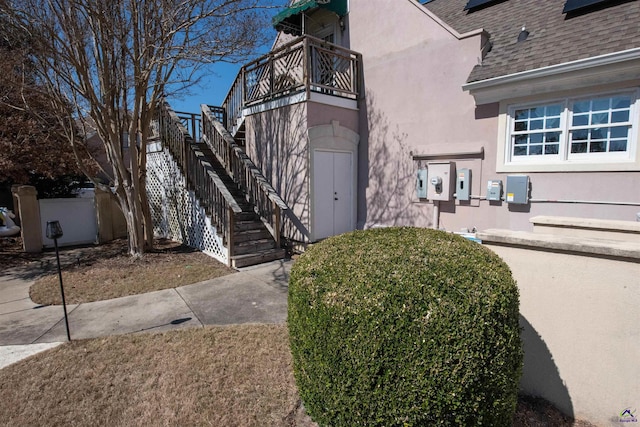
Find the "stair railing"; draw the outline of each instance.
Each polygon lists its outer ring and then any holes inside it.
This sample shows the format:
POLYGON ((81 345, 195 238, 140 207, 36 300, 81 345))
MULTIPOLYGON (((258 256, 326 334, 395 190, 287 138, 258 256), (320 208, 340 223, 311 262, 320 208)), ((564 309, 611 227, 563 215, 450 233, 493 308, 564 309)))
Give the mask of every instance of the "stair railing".
POLYGON ((163 145, 167 147, 177 163, 186 179, 188 188, 195 192, 196 197, 202 202, 211 216, 212 222, 216 229, 228 246, 230 263, 233 252, 233 246, 234 214, 242 212, 242 210, 199 148, 200 144, 194 143, 193 139, 177 114, 165 102, 159 112, 159 126, 163 145))
POLYGON ((288 209, 287 205, 243 150, 235 142, 233 138, 223 125, 212 113, 207 105, 202 105, 202 139, 210 148, 241 190, 245 193, 247 201, 253 205, 256 211, 279 246, 280 246, 282 212, 288 209))
POLYGON ((201 126, 200 123, 200 115, 195 113, 184 112, 178 111, 174 111, 176 115, 186 129, 188 134, 193 138, 193 142, 197 143, 201 142, 200 131, 201 126))

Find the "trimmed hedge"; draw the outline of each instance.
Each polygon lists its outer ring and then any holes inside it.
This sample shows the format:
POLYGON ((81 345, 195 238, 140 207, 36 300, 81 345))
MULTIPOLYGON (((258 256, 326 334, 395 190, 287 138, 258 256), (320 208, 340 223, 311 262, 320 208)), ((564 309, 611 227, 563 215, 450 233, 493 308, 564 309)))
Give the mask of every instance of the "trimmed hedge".
POLYGON ((330 238, 312 246, 294 264, 289 282, 288 321, 296 382, 308 414, 322 426, 426 426, 443 425, 510 426, 515 410, 523 357, 520 338, 518 290, 507 265, 495 254, 481 245, 442 231, 413 228, 387 228, 354 232, 330 238))

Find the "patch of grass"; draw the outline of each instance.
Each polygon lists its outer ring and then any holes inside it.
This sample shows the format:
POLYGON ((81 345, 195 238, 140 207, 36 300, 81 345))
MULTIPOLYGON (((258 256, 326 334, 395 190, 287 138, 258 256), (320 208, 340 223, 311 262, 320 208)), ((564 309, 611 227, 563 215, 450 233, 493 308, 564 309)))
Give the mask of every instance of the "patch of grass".
MULTIPOLYGON (((62 270, 66 302, 72 304, 103 300, 125 296, 178 287, 230 274, 233 270, 201 252, 170 241, 157 241, 153 250, 138 259, 127 256, 126 241, 120 240, 100 247, 93 252, 100 252, 81 259, 62 270)), ((37 280, 30 288, 30 297, 37 304, 49 305, 61 303, 58 274, 51 268, 51 273, 37 280)))
MULTIPOLYGON (((71 342, 0 369, 0 425, 94 425, 98 426, 181 425, 317 427, 304 412, 294 381, 287 329, 284 325, 245 325, 228 327, 212 327, 171 331, 161 334, 137 334, 71 342)), ((585 421, 572 421, 544 400, 520 396, 513 427, 594 427, 585 421)), ((126 254, 126 242, 117 242, 83 249, 80 265, 97 268, 112 258, 120 258, 111 268, 120 269, 128 263, 136 265, 126 254)), ((0 240, 3 268, 30 266, 35 261, 51 260, 51 254, 26 254, 22 252, 20 239, 0 240)), ((183 265, 192 265, 204 255, 184 247, 171 250, 159 244, 156 251, 184 255, 183 265)), ((63 272, 66 293, 71 280, 66 268, 63 272)), ((59 292, 56 274, 51 274, 55 281, 55 293, 59 292)), ((205 262, 217 262, 206 256, 205 262)), ((167 280, 172 286, 176 286, 174 280, 167 280)), ((87 276, 98 275, 87 271, 87 276)))
POLYGON ((159 425, 262 426, 306 425, 295 421, 298 404, 298 396, 292 373, 286 325, 246 325, 242 326, 202 328, 156 334, 140 334, 71 342, 0 370, 0 393, 4 402, 0 407, 0 418, 5 425, 95 425, 118 426, 159 425))
MULTIPOLYGON (((160 334, 138 334, 69 342, 0 370, 0 394, 3 400, 0 410, 1 425, 75 425, 118 426, 176 425, 270 427, 318 427, 303 411, 294 379, 286 325, 240 325, 227 327, 211 327, 172 331, 160 334)), ((590 423, 570 420, 544 400, 520 397, 513 427, 592 427, 590 423)))

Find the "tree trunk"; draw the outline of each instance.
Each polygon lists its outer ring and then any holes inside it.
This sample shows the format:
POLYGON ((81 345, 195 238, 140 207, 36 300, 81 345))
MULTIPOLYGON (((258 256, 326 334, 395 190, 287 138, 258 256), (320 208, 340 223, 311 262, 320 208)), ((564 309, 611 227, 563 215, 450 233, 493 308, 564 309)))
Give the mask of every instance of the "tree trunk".
POLYGON ((149 203, 146 190, 146 181, 140 184, 142 188, 141 191, 141 200, 143 211, 144 235, 145 250, 149 250, 153 249, 153 240, 154 236, 153 227, 153 222, 149 203))
POLYGON ((136 257, 142 257, 145 251, 144 230, 144 220, 142 207, 138 195, 138 191, 134 186, 120 187, 116 194, 119 203, 125 215, 127 227, 129 250, 130 255, 136 257))

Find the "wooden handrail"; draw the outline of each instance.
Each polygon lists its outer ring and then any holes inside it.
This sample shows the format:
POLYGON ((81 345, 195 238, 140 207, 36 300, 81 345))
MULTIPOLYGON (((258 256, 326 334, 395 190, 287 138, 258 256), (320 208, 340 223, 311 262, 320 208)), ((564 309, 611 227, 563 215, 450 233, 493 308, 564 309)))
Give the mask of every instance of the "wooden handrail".
POLYGON ((202 140, 210 148, 241 190, 245 193, 248 202, 252 204, 278 244, 280 239, 281 212, 288 209, 287 205, 243 150, 236 144, 231 135, 209 110, 208 106, 202 104, 202 140))
POLYGON ((219 233, 227 243, 229 252, 229 259, 233 254, 233 214, 242 212, 242 210, 213 168, 200 148, 201 144, 194 143, 193 139, 177 115, 165 101, 159 112, 158 120, 164 146, 169 150, 185 177, 188 187, 194 191, 198 199, 203 203, 210 213, 212 221, 219 233))

